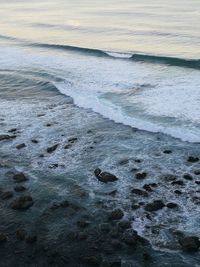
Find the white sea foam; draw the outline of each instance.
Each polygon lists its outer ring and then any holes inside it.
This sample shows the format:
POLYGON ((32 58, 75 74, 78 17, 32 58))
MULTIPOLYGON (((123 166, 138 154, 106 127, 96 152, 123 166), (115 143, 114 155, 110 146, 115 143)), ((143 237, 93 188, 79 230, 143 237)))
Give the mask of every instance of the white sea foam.
POLYGON ((71 96, 79 107, 89 108, 105 117, 120 123, 151 132, 160 132, 190 142, 200 142, 200 128, 199 124, 200 112, 200 97, 199 70, 194 70, 156 64, 151 64, 120 60, 110 59, 87 55, 82 55, 70 52, 59 51, 58 53, 46 50, 45 54, 37 50, 29 52, 21 50, 8 48, 4 48, 1 52, 0 57, 0 68, 5 69, 29 71, 36 71, 38 74, 43 73, 57 77, 62 78, 64 82, 56 82, 52 80, 61 93, 71 96))

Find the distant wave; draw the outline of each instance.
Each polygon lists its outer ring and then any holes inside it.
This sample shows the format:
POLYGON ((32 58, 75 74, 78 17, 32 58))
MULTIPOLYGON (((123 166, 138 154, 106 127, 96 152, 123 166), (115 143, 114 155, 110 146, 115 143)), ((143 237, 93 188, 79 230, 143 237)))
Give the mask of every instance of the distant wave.
POLYGON ((27 45, 33 47, 52 49, 59 50, 65 50, 69 51, 76 52, 93 55, 95 56, 102 57, 131 60, 137 62, 144 62, 154 64, 162 64, 181 67, 188 68, 196 69, 199 70, 200 68, 200 59, 188 59, 173 57, 162 56, 156 55, 152 55, 136 53, 128 53, 109 51, 105 51, 100 49, 96 49, 80 47, 74 46, 57 44, 39 43, 31 43, 26 40, 20 39, 15 38, 10 36, 0 35, 0 39, 6 39, 12 41, 16 41, 20 42, 25 45, 27 45))
POLYGON ((105 51, 98 49, 94 49, 79 47, 66 45, 52 44, 47 44, 37 43, 35 44, 31 44, 31 47, 32 46, 51 49, 64 50, 73 51, 83 53, 91 54, 97 56, 104 57, 108 57, 115 58, 126 59, 139 62, 155 63, 160 64, 164 64, 174 66, 183 67, 187 68, 200 69, 200 59, 186 59, 173 57, 157 56, 144 54, 134 53, 135 54, 119 52, 105 51))

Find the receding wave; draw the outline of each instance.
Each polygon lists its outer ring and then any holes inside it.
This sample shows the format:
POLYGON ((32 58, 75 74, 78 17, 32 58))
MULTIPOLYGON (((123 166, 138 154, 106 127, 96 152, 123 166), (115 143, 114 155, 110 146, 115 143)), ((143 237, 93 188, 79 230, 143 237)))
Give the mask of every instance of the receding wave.
POLYGON ((32 46, 36 47, 52 49, 63 50, 78 52, 97 56, 104 57, 118 58, 122 59, 131 60, 139 62, 145 62, 155 64, 164 64, 174 66, 183 67, 187 68, 200 69, 200 59, 186 59, 173 57, 157 56, 144 54, 134 53, 135 54, 119 52, 108 51, 104 51, 99 49, 95 49, 79 47, 66 45, 52 44, 48 44, 36 43, 31 45, 32 46))

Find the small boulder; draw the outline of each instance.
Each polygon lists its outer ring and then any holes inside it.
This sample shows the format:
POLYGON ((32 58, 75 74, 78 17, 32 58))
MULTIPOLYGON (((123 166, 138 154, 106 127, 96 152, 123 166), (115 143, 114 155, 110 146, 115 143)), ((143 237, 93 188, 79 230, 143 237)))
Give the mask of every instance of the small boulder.
POLYGON ((18 145, 15 147, 19 150, 25 147, 26 147, 25 143, 23 143, 18 145))
POLYGON ((26 190, 27 188, 23 186, 18 185, 14 187, 14 190, 17 192, 21 192, 26 190))
POLYGON ((176 203, 170 202, 166 204, 166 208, 167 207, 171 209, 178 207, 178 205, 176 203))
POLYGON ((146 172, 139 172, 141 173, 136 173, 135 178, 138 179, 142 179, 146 178, 147 174, 146 172))
POLYGON ((200 170, 195 170, 194 173, 196 175, 200 175, 200 170))
POLYGON ((104 183, 117 181, 118 179, 116 176, 108 172, 102 172, 99 168, 95 170, 94 173, 98 180, 104 183))
POLYGON ((163 153, 166 154, 171 154, 172 152, 173 151, 166 149, 168 150, 164 150, 163 153))
POLYGON ((185 183, 181 180, 176 180, 178 181, 174 181, 170 184, 174 185, 178 185, 183 186, 184 184, 185 183))
POLYGON ((187 161, 191 163, 195 163, 199 161, 199 158, 198 157, 190 156, 189 156, 187 160, 187 161))
POLYGON ((0 135, 0 141, 8 140, 16 138, 16 135, 11 135, 13 136, 4 134, 2 135, 0 135))
POLYGON ((194 179, 193 178, 190 174, 185 174, 184 173, 183 178, 190 181, 194 179))
POLYGON ((146 191, 139 189, 135 188, 131 190, 131 193, 139 195, 139 196, 148 197, 148 193, 146 191))
POLYGON ((34 139, 32 139, 31 142, 35 144, 39 143, 38 142, 38 140, 34 139))
POLYGON ((21 172, 22 173, 18 173, 13 176, 13 180, 17 183, 24 182, 28 180, 28 179, 25 175, 25 174, 21 172))
POLYGON ((145 208, 146 211, 150 211, 150 212, 159 210, 163 208, 164 207, 165 207, 164 203, 160 200, 157 200, 153 201, 153 202, 146 205, 145 208))
POLYGON ((181 238, 180 237, 179 242, 183 250, 190 252, 193 252, 198 251, 198 250, 200 246, 200 241, 198 237, 194 236, 188 236, 186 237, 181 238))
POLYGON ((52 153, 57 149, 58 145, 59 144, 56 144, 48 148, 47 149, 47 153, 52 153))
POLYGON ((19 210, 25 210, 31 207, 33 204, 34 203, 32 197, 28 195, 26 196, 17 197, 11 204, 12 205, 10 205, 12 209, 19 210))
POLYGON ((109 215, 109 219, 112 220, 119 220, 123 218, 124 214, 124 212, 120 209, 116 209, 112 211, 109 215))

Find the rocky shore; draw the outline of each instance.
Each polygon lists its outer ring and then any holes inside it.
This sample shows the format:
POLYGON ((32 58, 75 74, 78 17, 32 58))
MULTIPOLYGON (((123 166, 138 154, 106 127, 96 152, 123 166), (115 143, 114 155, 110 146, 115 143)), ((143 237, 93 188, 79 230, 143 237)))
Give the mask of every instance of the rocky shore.
POLYGON ((13 99, 1 99, 0 120, 0 238, 0 267, 25 266, 100 266, 104 267, 131 266, 137 267, 142 266, 195 266, 199 261, 200 234, 198 222, 200 198, 200 145, 185 143, 163 135, 144 132, 117 124, 87 110, 80 109, 72 104, 72 100, 55 92, 44 92, 42 96, 13 99))

